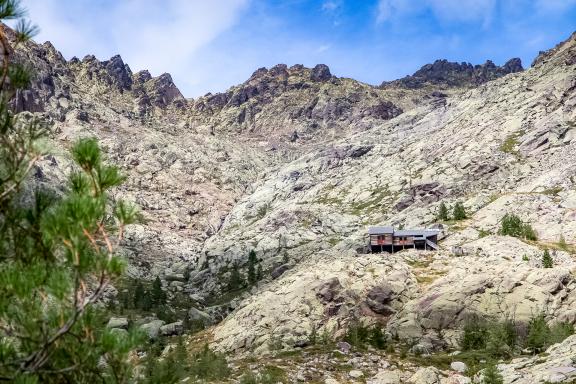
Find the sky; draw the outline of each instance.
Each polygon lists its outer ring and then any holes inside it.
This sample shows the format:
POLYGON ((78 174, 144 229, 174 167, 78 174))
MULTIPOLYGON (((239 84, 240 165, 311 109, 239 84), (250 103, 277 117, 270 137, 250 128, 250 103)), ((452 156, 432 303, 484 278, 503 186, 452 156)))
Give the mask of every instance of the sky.
POLYGON ((576 0, 272 0, 21 0, 30 18, 41 30, 34 40, 38 42, 51 41, 67 59, 93 54, 102 61, 118 53, 133 71, 148 69, 154 77, 168 71, 185 97, 197 97, 209 92, 221 92, 244 81, 259 67, 270 67, 280 63, 313 66, 319 63, 327 64, 334 75, 353 78, 373 85, 410 74, 425 64, 441 58, 461 62, 482 63, 489 59, 500 65, 512 57, 520 57, 527 68, 539 51, 551 48, 576 30, 576 0))

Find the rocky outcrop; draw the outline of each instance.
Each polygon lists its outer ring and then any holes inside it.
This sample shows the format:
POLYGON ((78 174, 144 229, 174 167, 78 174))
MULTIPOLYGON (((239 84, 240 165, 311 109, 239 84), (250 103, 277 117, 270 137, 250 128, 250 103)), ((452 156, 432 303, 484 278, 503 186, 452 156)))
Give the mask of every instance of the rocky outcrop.
MULTIPOLYGON (((573 272, 576 264, 566 253, 556 253, 555 258, 556 267, 544 270, 541 265, 541 250, 525 245, 518 249, 519 240, 500 237, 492 248, 471 245, 465 256, 451 260, 449 272, 439 278, 414 300, 408 303, 392 319, 388 325, 388 331, 402 339, 413 339, 426 340, 432 347, 439 348, 450 346, 457 348, 460 332, 465 322, 473 316, 478 316, 488 319, 499 320, 507 317, 512 318, 519 323, 527 324, 535 314, 544 313, 549 321, 556 320, 572 322, 573 312, 571 308, 576 297, 573 293, 576 283, 573 277, 573 272)), ((489 243, 489 239, 482 239, 477 245, 489 243)))
POLYGON ((416 282, 408 267, 398 259, 393 257, 383 258, 378 255, 368 255, 359 259, 352 253, 346 256, 326 252, 298 265, 296 269, 287 272, 274 282, 260 288, 258 293, 241 303, 233 313, 214 329, 214 348, 225 351, 267 353, 271 348, 291 349, 307 345, 313 332, 320 335, 325 333, 335 338, 344 333, 350 323, 356 319, 371 322, 385 322, 390 314, 400 309, 416 292, 416 282))
POLYGON ((425 65, 418 70, 414 74, 395 81, 382 83, 381 87, 397 86, 411 89, 424 87, 428 85, 433 85, 441 89, 457 87, 474 87, 509 74, 524 71, 520 58, 513 58, 508 61, 501 67, 495 65, 492 61, 488 60, 484 64, 478 65, 473 65, 469 63, 464 63, 450 62, 446 60, 436 60, 434 63, 425 65))

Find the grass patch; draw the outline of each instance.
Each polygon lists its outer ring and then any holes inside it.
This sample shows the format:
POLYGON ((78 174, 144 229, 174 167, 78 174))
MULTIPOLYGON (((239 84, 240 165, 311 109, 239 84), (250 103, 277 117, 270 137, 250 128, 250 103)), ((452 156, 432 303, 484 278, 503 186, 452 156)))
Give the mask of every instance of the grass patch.
POLYGON ((556 196, 561 192, 563 191, 563 188, 559 186, 555 187, 554 187, 546 189, 541 192, 541 194, 551 196, 556 196))
POLYGON ((521 131, 516 132, 506 137, 506 138, 500 147, 500 151, 505 153, 514 155, 518 158, 522 157, 516 147, 518 146, 519 142, 518 143, 518 138, 523 135, 524 135, 525 131, 521 130, 521 131))

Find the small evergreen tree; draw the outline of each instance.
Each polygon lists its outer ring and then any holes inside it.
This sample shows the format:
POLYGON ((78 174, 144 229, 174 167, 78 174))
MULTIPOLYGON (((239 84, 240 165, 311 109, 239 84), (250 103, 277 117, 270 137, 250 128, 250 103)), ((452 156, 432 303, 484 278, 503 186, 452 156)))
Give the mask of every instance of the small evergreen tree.
POLYGON ((155 280, 153 281, 151 290, 150 294, 151 298, 151 305, 154 307, 158 307, 162 305, 166 304, 167 299, 167 295, 166 294, 162 288, 162 284, 160 278, 157 276, 155 280))
POLYGON ((245 286, 245 282, 243 277, 239 269, 238 264, 235 263, 232 267, 228 284, 228 290, 233 291, 237 290, 244 287, 245 286))
POLYGON ((536 353, 542 352, 549 344, 550 336, 551 334, 550 329, 546 322, 544 314, 540 314, 531 318, 528 325, 528 329, 526 341, 526 347, 536 353))
POLYGON ((552 268, 553 266, 553 260, 550 254, 548 249, 545 249, 542 258, 542 264, 543 268, 552 268))
POLYGON ((249 251, 248 260, 248 281, 251 285, 256 283, 257 281, 257 276, 256 269, 258 261, 256 254, 254 250, 249 251))
POLYGON ((448 209, 444 202, 441 202, 440 207, 439 205, 437 219, 439 221, 447 221, 449 220, 449 216, 448 209))
POLYGON ((482 384, 503 384, 503 377, 495 364, 491 363, 484 369, 483 373, 482 384))
POLYGON ((457 202, 453 208, 453 213, 452 215, 454 220, 463 220, 467 218, 467 214, 465 209, 462 203, 461 202, 457 202))

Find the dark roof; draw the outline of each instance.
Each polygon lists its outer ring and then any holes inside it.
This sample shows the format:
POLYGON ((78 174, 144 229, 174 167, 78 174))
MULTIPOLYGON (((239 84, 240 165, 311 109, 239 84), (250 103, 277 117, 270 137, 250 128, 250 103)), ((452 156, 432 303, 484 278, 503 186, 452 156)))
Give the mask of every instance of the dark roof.
POLYGON ((368 230, 368 234, 372 235, 375 234, 390 234, 394 233, 394 228, 390 226, 377 226, 373 227, 369 227, 368 230))

